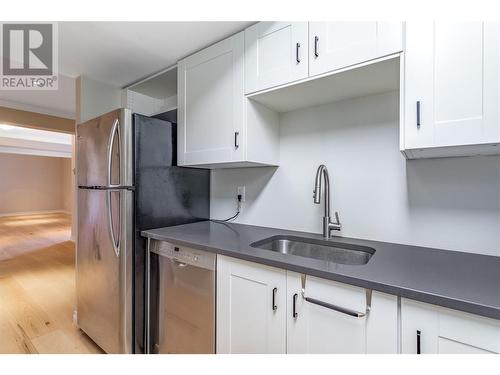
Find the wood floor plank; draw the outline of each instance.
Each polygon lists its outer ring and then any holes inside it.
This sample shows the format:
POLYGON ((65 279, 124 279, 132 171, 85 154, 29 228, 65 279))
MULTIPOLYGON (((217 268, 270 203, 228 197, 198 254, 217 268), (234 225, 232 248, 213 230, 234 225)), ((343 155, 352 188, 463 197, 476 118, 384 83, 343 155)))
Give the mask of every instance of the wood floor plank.
POLYGON ((75 326, 72 319, 75 306, 75 254, 74 243, 69 240, 70 236, 71 220, 67 214, 41 214, 25 216, 5 217, 0 218, 0 353, 103 353, 101 349, 87 336, 75 326))

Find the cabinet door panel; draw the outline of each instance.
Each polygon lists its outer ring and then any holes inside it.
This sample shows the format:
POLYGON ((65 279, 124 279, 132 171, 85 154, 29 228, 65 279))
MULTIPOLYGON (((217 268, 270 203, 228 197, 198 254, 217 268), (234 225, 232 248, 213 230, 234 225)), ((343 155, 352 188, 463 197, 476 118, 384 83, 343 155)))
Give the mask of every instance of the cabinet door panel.
MULTIPOLYGON (((289 271, 287 277, 288 300, 287 347, 287 353, 332 353, 336 354, 343 353, 366 353, 366 318, 357 318, 320 306, 311 303, 302 298, 301 292, 301 282, 300 275, 289 271), (295 308, 297 316, 293 318, 294 306, 294 294, 297 294, 295 308)), ((363 300, 365 295, 364 289, 349 286, 335 282, 307 277, 306 294, 310 290, 314 291, 314 298, 332 303, 337 294, 342 302, 359 307, 364 304, 359 298, 359 294, 363 293, 363 300), (333 289, 325 289, 325 284, 329 284, 333 289)), ((352 307, 341 305, 345 307, 352 307)))
POLYGON ((286 327, 285 319, 286 311, 285 297, 286 289, 286 276, 285 271, 218 255, 217 266, 217 353, 285 353, 286 327), (273 293, 275 308, 273 310, 273 293))
POLYGON ((402 50, 402 22, 310 22, 309 27, 310 52, 309 75, 313 76, 388 55, 402 50))
POLYGON ((497 320, 486 318, 427 304, 403 298, 401 302, 401 319, 402 353, 409 354, 416 354, 419 340, 416 332, 420 333, 420 354, 451 353, 500 353, 500 324, 497 320))
POLYGON ((400 133, 404 134, 404 145, 406 149, 432 147, 434 143, 434 111, 433 88, 433 46, 432 42, 433 38, 433 22, 406 22, 406 37, 404 67, 404 107, 404 130, 400 133))
MULTIPOLYGON (((500 89, 500 28, 498 23, 466 22, 407 22, 406 27, 406 39, 404 77, 404 128, 401 133, 404 138, 404 148, 411 149, 441 148, 452 146, 470 146, 500 142, 500 136, 500 89), (420 127, 417 123, 417 102, 420 102, 420 127)), ((470 147, 471 154, 479 153, 470 147)), ((484 153, 491 154, 491 150, 484 149, 484 153)))
POLYGON ((462 144, 467 142, 476 143, 481 142, 483 116, 483 26, 481 22, 461 22, 457 23, 445 22, 437 22, 434 26, 434 59, 433 63, 434 71, 434 104, 435 126, 435 141, 437 145, 445 145, 462 144))
POLYGON ((243 87, 244 83, 243 60, 244 36, 241 32, 179 62, 178 67, 178 99, 179 103, 178 114, 178 159, 180 165, 190 165, 229 162, 242 159, 244 154, 244 106, 243 87), (235 132, 239 132, 240 144, 237 148, 234 142, 235 132))
POLYGON ((261 22, 245 29, 245 92, 249 93, 306 78, 308 74, 308 22, 261 22))

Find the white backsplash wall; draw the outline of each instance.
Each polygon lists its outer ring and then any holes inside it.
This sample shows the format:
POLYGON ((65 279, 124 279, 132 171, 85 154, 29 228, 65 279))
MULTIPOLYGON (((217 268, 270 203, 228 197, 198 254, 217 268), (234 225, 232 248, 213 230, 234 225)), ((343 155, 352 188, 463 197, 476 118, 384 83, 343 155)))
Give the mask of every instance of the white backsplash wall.
POLYGON ((211 218, 225 218, 234 214, 237 186, 246 186, 246 198, 241 215, 235 222, 320 233, 324 205, 314 205, 312 196, 316 169, 322 163, 328 167, 331 184, 331 210, 338 210, 343 227, 341 235, 345 236, 487 254, 500 256, 500 156, 430 159, 406 161, 399 150, 398 92, 391 92, 285 113, 280 117, 280 167, 212 170, 211 218))

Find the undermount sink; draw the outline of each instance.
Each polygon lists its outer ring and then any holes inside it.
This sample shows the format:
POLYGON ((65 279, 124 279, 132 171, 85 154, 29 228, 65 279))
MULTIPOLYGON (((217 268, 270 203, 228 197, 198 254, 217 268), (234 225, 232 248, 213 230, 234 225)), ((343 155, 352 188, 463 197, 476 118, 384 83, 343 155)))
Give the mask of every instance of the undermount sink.
POLYGON ((326 261, 329 262, 348 265, 366 265, 375 252, 375 249, 364 246, 336 242, 329 240, 314 239, 290 236, 275 236, 252 243, 250 246, 261 249, 287 254, 326 261))

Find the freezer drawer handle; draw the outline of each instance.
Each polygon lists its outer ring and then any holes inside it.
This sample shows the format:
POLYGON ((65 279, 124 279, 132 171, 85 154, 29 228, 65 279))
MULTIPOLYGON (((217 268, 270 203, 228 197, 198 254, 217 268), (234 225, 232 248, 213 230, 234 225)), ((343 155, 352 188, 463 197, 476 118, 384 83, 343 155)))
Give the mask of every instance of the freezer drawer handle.
POLYGON ((361 318, 367 316, 370 310, 371 306, 371 297, 372 293, 371 290, 366 290, 366 312, 360 312, 329 303, 316 299, 306 296, 305 293, 306 275, 302 273, 301 277, 302 289, 302 296, 304 300, 310 303, 318 305, 341 313, 358 318, 361 318))
MULTIPOLYGON (((120 186, 121 181, 118 182, 118 184, 112 184, 111 178, 112 170, 112 165, 113 147, 116 135, 118 135, 118 151, 120 159, 121 157, 121 147, 120 143, 121 143, 120 133, 119 120, 115 118, 112 128, 111 133, 109 139, 108 148, 108 152, 107 179, 107 183, 108 187, 116 187, 120 186)), ((119 175, 121 180, 121 171, 120 169, 119 175)), ((120 168, 121 169, 121 165, 120 168)))
MULTIPOLYGON (((111 196, 112 192, 118 192, 121 200, 121 196, 122 192, 119 190, 107 190, 106 193, 107 216, 108 218, 108 229, 114 250, 115 253, 118 258, 120 254, 120 237, 116 239, 113 226, 113 221, 111 205, 111 196)), ((120 235, 121 236, 121 229, 119 229, 120 233, 120 235)))

